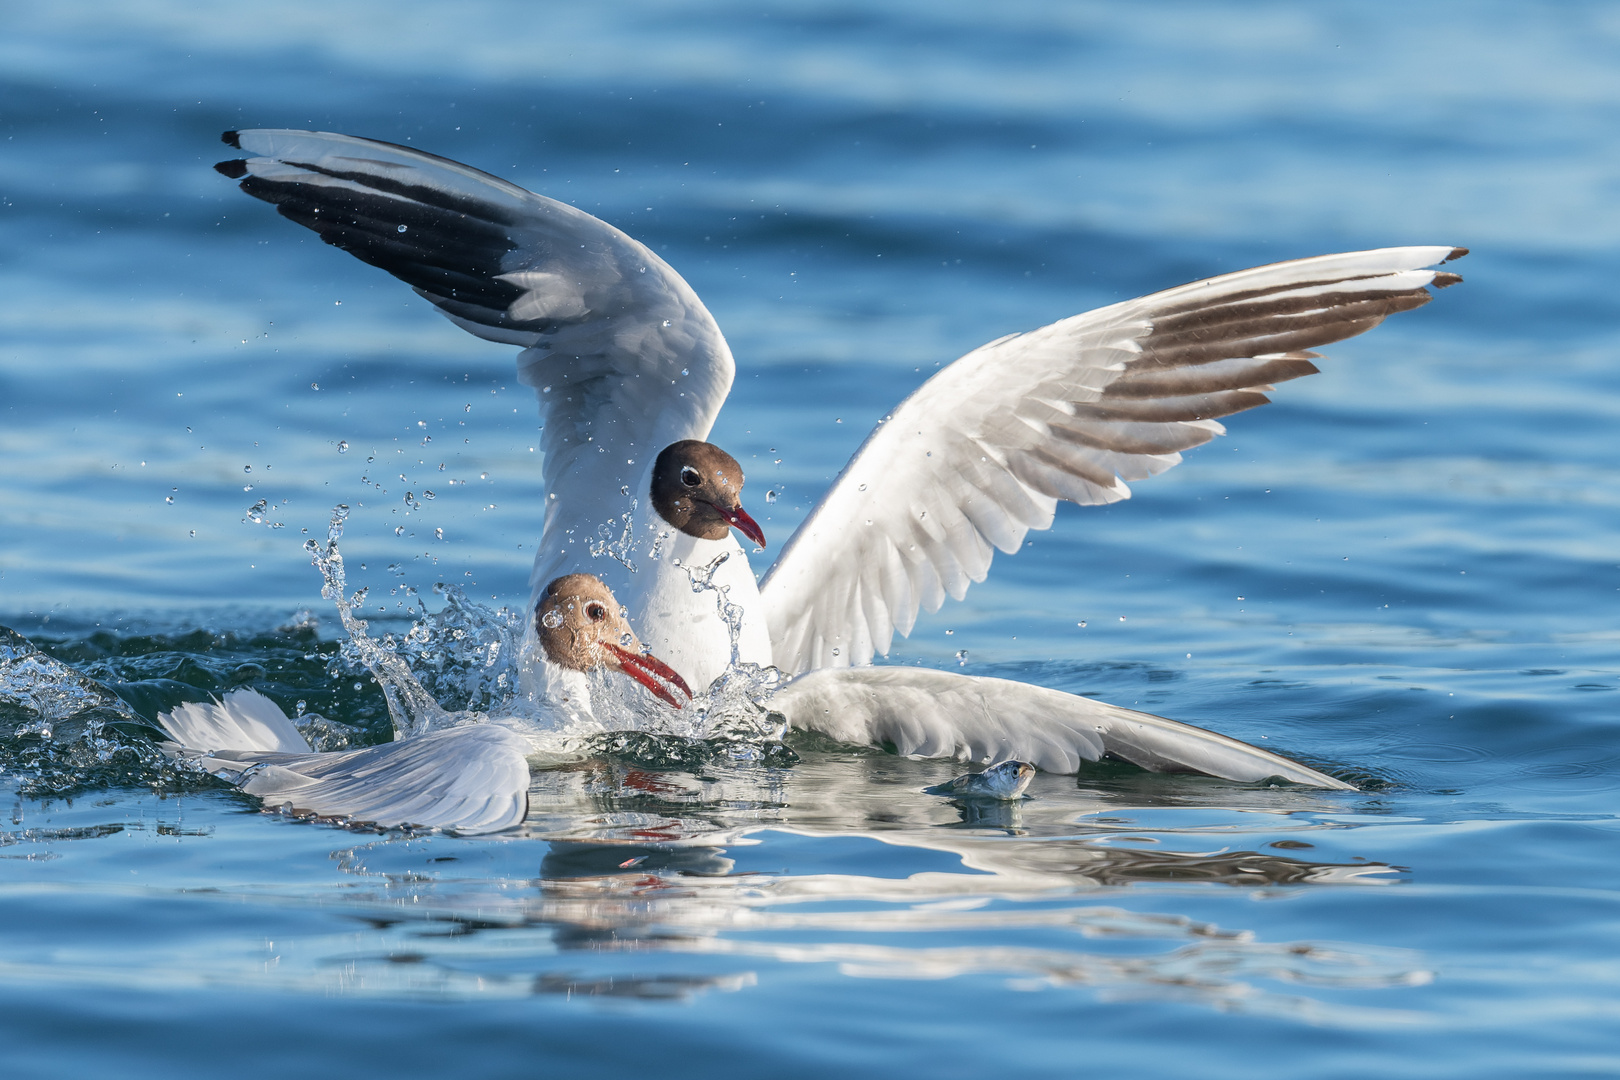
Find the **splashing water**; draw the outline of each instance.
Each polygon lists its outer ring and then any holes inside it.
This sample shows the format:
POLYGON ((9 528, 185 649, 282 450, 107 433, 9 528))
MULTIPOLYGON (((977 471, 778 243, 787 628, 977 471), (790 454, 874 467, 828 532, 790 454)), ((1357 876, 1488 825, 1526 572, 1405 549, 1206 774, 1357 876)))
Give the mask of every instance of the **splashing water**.
POLYGON ((633 519, 637 504, 636 500, 631 500, 630 509, 615 519, 619 526, 619 535, 615 537, 614 522, 610 521, 598 526, 598 539, 589 544, 589 553, 593 558, 610 557, 621 564, 631 573, 639 572, 630 555, 634 546, 633 531, 633 519))
POLYGON ((367 634, 368 623, 355 617, 354 612, 364 601, 368 590, 362 587, 352 598, 346 597, 346 582, 343 558, 338 546, 349 511, 347 504, 334 507, 325 547, 312 537, 303 545, 323 577, 322 596, 336 604, 340 620, 349 638, 344 650, 368 669, 384 692, 394 726, 396 740, 425 733, 446 719, 446 712, 415 678, 405 659, 367 634))
POLYGON ((21 778, 20 794, 34 797, 70 794, 78 790, 122 784, 142 784, 162 790, 175 790, 193 783, 208 783, 205 773, 188 762, 172 760, 140 732, 146 725, 126 703, 110 690, 51 657, 8 628, 0 627, 0 771, 21 778))
POLYGON ((713 592, 718 612, 729 633, 730 661, 727 668, 690 706, 698 716, 701 738, 724 744, 737 760, 764 760, 771 744, 780 745, 786 733, 786 718, 768 710, 766 702, 788 679, 778 668, 742 662, 739 655, 744 615, 743 607, 730 601, 730 586, 716 583, 715 576, 732 554, 724 551, 702 567, 683 566, 694 593, 713 592))

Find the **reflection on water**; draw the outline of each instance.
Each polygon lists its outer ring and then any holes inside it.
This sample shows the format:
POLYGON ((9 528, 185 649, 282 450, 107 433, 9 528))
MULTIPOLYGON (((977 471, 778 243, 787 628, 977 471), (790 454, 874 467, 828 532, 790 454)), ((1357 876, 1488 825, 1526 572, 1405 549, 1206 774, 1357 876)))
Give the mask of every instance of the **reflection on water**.
MULTIPOLYGON (((1300 888, 1386 884, 1399 878, 1391 865, 1311 861, 1308 840, 1277 839, 1262 853, 1255 840, 1335 828, 1342 805, 1323 795, 1180 778, 1166 783, 1204 789, 1201 803, 1138 805, 1096 778, 1038 776, 1029 800, 984 809, 925 793, 954 765, 808 747, 792 769, 726 763, 698 772, 652 770, 623 759, 599 758, 535 776, 532 814, 521 835, 479 840, 393 833, 354 843, 342 832, 250 814, 243 821, 342 843, 313 881, 291 886, 213 874, 202 889, 110 885, 0 889, 0 906, 108 897, 157 926, 171 907, 189 927, 184 943, 108 937, 78 948, 8 949, 0 975, 17 980, 155 987, 250 985, 326 994, 444 998, 543 995, 677 1001, 712 992, 747 992, 791 965, 823 965, 845 978, 904 980, 984 979, 1015 989, 1081 988, 1108 998, 1155 998, 1332 1023, 1406 1022, 1411 1014, 1324 998, 1323 993, 1421 985, 1431 977, 1416 953, 1351 944, 1268 940, 1263 927, 1219 925, 1175 912, 1177 893, 1162 886, 1234 887, 1282 895, 1300 888), (274 939, 234 925, 237 912, 263 910, 249 925, 297 915, 314 921, 274 939)), ((76 846, 140 828, 186 843, 214 843, 209 833, 173 820, 180 805, 143 803, 139 821, 127 818, 131 794, 102 800, 126 812, 72 827, 26 826, 20 801, 13 831, 0 833, 0 856, 57 858, 76 846)))

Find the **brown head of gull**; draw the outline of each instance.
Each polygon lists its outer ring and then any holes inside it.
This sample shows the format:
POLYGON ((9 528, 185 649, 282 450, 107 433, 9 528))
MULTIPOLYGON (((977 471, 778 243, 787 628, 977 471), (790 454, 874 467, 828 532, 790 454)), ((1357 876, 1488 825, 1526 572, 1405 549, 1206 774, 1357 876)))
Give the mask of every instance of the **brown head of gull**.
POLYGON ((683 533, 700 539, 721 540, 734 527, 763 549, 767 545, 763 530, 741 506, 740 496, 745 477, 741 466, 731 455, 713 444, 697 440, 682 440, 665 448, 655 460, 651 484, 651 499, 654 508, 663 519, 683 533))
POLYGON ((677 690, 689 701, 693 694, 684 679, 664 662, 644 652, 611 591, 599 578, 589 574, 570 574, 551 581, 535 607, 535 629, 548 660, 566 669, 585 672, 599 667, 619 671, 636 680, 672 707, 679 709, 684 703, 677 690))

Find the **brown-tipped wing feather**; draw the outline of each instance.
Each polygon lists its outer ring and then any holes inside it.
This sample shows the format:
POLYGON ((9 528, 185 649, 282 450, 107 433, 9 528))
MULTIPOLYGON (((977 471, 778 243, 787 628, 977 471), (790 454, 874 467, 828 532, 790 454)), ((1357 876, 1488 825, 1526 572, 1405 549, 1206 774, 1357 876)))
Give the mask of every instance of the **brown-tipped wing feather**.
POLYGON ((1467 253, 1452 247, 1411 247, 1331 255, 1265 266, 1194 283, 1072 317, 977 349, 931 378, 876 429, 787 546, 762 585, 776 665, 791 672, 868 663, 874 654, 886 654, 895 633, 908 634, 920 609, 937 610, 947 596, 960 599, 970 583, 983 580, 996 549, 1015 552, 1029 530, 1050 527, 1057 501, 1103 504, 1129 497, 1127 481, 1142 480, 1176 465, 1183 451, 1225 432, 1218 419, 1265 403, 1274 384, 1317 372, 1315 348, 1362 333, 1389 316, 1429 302, 1429 287, 1443 288, 1462 279, 1430 267, 1467 253))

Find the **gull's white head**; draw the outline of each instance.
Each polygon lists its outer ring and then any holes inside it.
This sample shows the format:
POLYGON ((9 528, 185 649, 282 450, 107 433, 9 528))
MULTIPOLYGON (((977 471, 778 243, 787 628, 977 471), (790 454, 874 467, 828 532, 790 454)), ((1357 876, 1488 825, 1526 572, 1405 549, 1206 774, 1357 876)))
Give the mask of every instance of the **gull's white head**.
POLYGON ((570 574, 551 581, 536 604, 534 627, 548 661, 568 671, 586 672, 599 667, 621 672, 643 685, 665 702, 679 710, 693 694, 679 674, 653 655, 645 654, 612 593, 600 579, 590 574, 570 574))
POLYGON ((656 512, 667 522, 683 533, 700 539, 721 540, 733 526, 760 547, 766 546, 766 539, 759 525, 741 508, 740 495, 744 480, 743 469, 733 457, 713 444, 697 440, 684 440, 667 446, 655 459, 651 485, 651 501, 656 512))

